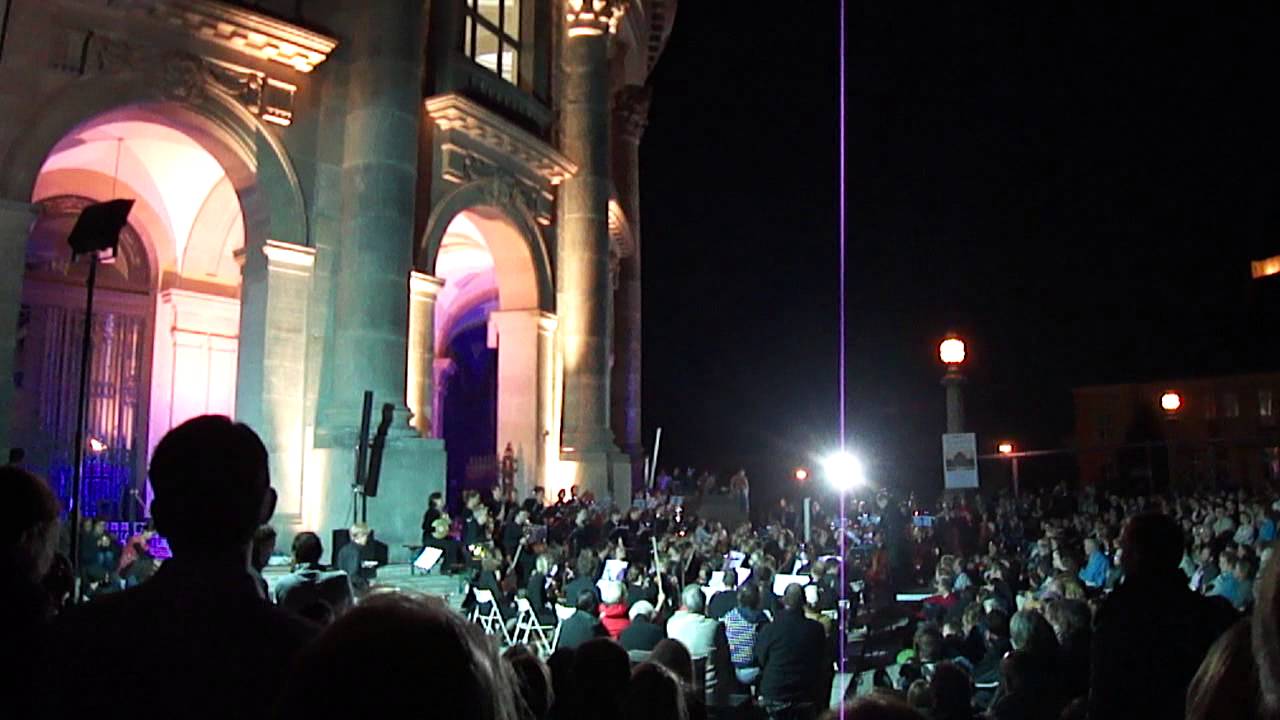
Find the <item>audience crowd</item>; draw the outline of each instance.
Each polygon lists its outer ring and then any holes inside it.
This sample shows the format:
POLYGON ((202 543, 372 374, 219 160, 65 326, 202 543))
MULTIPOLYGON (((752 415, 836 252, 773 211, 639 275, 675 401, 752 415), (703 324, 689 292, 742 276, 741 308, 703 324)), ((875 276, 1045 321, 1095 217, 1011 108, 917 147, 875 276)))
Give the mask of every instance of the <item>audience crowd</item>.
MULTIPOLYGON (((1093 488, 1007 496, 954 495, 930 505, 884 492, 849 501, 841 514, 811 503, 806 528, 794 506, 782 502, 758 524, 727 524, 697 515, 697 494, 716 491, 714 477, 664 473, 652 492, 619 509, 571 489, 548 502, 540 488, 522 500, 511 489, 464 493, 454 506, 433 494, 423 517, 423 546, 441 551, 432 572, 462 576, 468 589, 461 613, 436 598, 382 588, 371 571, 372 529, 356 525, 330 570, 320 536, 305 531, 290 539, 291 571, 267 583, 264 573, 277 538, 266 526, 275 508, 266 449, 250 427, 208 415, 176 427, 156 447, 150 467, 152 522, 120 543, 104 523, 82 522, 73 565, 56 498, 42 479, 14 465, 0 468, 7 522, 0 526, 0 614, 11 671, 3 675, 12 717, 466 717, 508 720, 741 718, 808 719, 842 711, 844 718, 1021 719, 1264 718, 1280 713, 1280 588, 1273 553, 1280 499, 1240 490, 1124 497, 1093 488), (483 628, 468 617, 498 618, 483 628)), ((723 488, 746 506, 750 486, 740 472, 723 488)))

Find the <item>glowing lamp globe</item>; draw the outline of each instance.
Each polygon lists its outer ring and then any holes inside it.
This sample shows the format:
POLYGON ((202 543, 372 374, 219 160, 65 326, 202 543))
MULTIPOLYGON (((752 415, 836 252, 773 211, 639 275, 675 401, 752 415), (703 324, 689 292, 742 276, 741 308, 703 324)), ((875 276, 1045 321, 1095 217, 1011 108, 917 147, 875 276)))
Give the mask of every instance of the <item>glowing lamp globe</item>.
POLYGON ((1164 393, 1161 397, 1160 404, 1163 410, 1169 413, 1175 413, 1181 408, 1182 400, 1181 395, 1173 391, 1164 393))
POLYGON ((942 362, 950 366, 958 366, 964 362, 966 355, 965 343, 960 339, 953 336, 942 341, 939 346, 939 356, 942 362))
POLYGON ((833 488, 842 493, 852 490, 865 485, 866 481, 863 465, 857 457, 845 451, 839 451, 826 458, 823 462, 823 471, 833 488))
POLYGON ((807 480, 809 475, 808 471, 804 468, 797 468, 794 473, 795 480, 799 482, 803 482, 807 480))
POLYGON ((1010 454, 1014 451, 1014 447, 1012 443, 1008 442, 1003 442, 998 445, 997 451, 1001 454, 1007 455, 1010 454))

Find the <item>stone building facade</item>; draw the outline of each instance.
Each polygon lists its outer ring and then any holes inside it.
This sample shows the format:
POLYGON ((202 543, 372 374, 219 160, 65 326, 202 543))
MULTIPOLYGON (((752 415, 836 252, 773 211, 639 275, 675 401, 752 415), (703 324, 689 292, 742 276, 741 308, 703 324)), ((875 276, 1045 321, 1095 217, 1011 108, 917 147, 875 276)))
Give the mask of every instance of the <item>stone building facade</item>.
POLYGON ((87 424, 86 513, 129 516, 144 514, 146 457, 166 429, 205 411, 232 415, 259 430, 271 453, 280 532, 329 531, 350 522, 356 444, 363 391, 395 407, 378 497, 369 501, 369 522, 394 551, 417 537, 426 497, 468 466, 450 453, 495 458, 509 443, 518 460, 517 487, 580 488, 625 504, 644 460, 640 432, 640 260, 638 148, 648 109, 648 77, 670 33, 677 0, 261 0, 0 0, 0 346, 0 434, 0 446, 24 448, 27 463, 64 489, 69 470, 84 299, 85 263, 73 262, 64 240, 82 207, 118 196, 137 200, 117 254, 99 276, 87 424), (489 392, 491 410, 458 400, 489 392))

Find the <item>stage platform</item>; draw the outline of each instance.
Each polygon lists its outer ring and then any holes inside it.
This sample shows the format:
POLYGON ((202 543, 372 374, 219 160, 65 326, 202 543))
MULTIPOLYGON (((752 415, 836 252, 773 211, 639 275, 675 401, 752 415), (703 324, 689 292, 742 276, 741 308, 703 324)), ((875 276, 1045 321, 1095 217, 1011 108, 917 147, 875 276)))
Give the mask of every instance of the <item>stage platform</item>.
MULTIPOLYGON (((453 576, 436 574, 426 574, 419 571, 411 573, 412 565, 408 563, 396 563, 378 567, 377 577, 373 582, 374 587, 431 595, 443 598, 450 607, 460 611, 466 593, 466 579, 460 575, 453 576)), ((262 573, 270 588, 274 589, 275 583, 290 572, 288 567, 269 567, 262 573)))

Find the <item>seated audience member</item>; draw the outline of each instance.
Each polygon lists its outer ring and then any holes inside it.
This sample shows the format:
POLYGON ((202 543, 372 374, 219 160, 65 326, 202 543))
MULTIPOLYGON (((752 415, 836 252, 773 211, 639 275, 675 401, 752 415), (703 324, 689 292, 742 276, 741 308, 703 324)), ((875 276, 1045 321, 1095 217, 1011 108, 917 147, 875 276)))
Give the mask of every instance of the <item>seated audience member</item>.
POLYGON ((936 665, 929 683, 933 693, 934 704, 929 716, 931 720, 973 720, 975 712, 972 706, 973 686, 970 675, 957 664, 949 661, 943 661, 936 665))
POLYGON ((618 639, 622 647, 630 653, 649 653, 667 636, 662 627, 654 622, 655 610, 654 606, 647 601, 643 600, 632 605, 629 611, 630 625, 622 631, 618 639))
POLYGON ((461 543, 449 536, 450 528, 450 520, 444 516, 436 518, 433 522, 430 536, 424 539, 424 547, 436 548, 442 552, 441 558, 436 568, 443 574, 454 574, 462 571, 466 564, 466 557, 461 543))
POLYGON ((1013 650, 1002 659, 1000 669, 1001 692, 990 708, 988 715, 992 720, 1049 720, 1057 716, 1052 708, 1041 705, 1041 699, 1036 693, 1035 687, 1036 661, 1025 651, 1013 650))
POLYGON ((275 710, 277 720, 312 720, 316 718, 403 717, 474 718, 478 720, 519 720, 515 674, 476 627, 436 600, 387 592, 370 594, 362 603, 329 626, 296 660, 275 710), (363 679, 337 691, 321 691, 325 683, 343 679, 363 679), (352 662, 358 662, 358 673, 353 676, 352 662))
POLYGON ((1250 643, 1250 623, 1247 618, 1235 624, 1212 645, 1186 692, 1186 720, 1254 720, 1260 717, 1259 681, 1250 643))
POLYGON ((120 578, 124 580, 127 587, 132 587, 150 578, 158 568, 158 560, 151 554, 150 543, 155 536, 154 529, 148 526, 130 538, 126 543, 120 559, 117 572, 120 578))
POLYGON ((706 598, 699 584, 689 584, 681 592, 682 603, 680 608, 667 622, 667 636, 684 644, 695 660, 705 659, 703 686, 706 704, 709 709, 725 707, 729 704, 731 695, 736 689, 736 679, 730 659, 728 643, 723 624, 704 615, 706 598))
POLYGON ((927 625, 921 627, 915 634, 913 641, 914 656, 908 661, 902 664, 899 669, 899 689, 908 689, 911 683, 917 680, 929 681, 937 664, 944 659, 944 641, 941 633, 935 626, 927 625))
POLYGON ((1145 513, 1130 517, 1120 537, 1121 555, 1125 579, 1103 602, 1096 614, 1093 628, 1089 714, 1090 720, 1106 720, 1141 717, 1160 720, 1184 717, 1185 691, 1210 646, 1233 621, 1229 609, 1224 615, 1211 600, 1193 594, 1179 568, 1183 538, 1179 525, 1165 514, 1145 513))
POLYGON ((761 669, 759 689, 760 705, 772 716, 790 714, 800 717, 812 717, 829 701, 830 687, 821 687, 820 678, 826 676, 823 667, 831 662, 826 653, 826 642, 822 626, 804 615, 805 598, 803 586, 791 583, 783 594, 782 609, 772 621, 759 631, 754 651, 755 661, 761 669))
POLYGON ((576 599, 576 610, 574 614, 561 622, 556 649, 567 648, 575 648, 593 638, 600 637, 607 637, 608 633, 595 614, 598 606, 596 593, 590 589, 585 589, 580 591, 576 599))
MULTIPOLYGON (((43 649, 57 657, 61 648, 53 649, 46 644, 48 625, 57 607, 41 585, 53 564, 58 540, 58 502, 44 480, 25 470, 10 465, 0 467, 0 496, 4 497, 4 523, 0 524, 0 632, 8 661, 0 685, 4 692, 5 710, 15 717, 40 717, 46 713, 37 710, 37 683, 41 669, 35 661, 43 649)), ((43 668, 47 673, 57 671, 55 666, 43 668)), ((44 679, 55 682, 55 675, 44 679)))
POLYGON ((1009 616, 1004 610, 995 609, 985 614, 985 653, 976 666, 974 672, 974 682, 980 686, 994 686, 999 682, 1000 662, 1004 655, 1012 649, 1009 639, 1009 616))
POLYGON ((823 720, 926 720, 926 716, 910 706, 906 701, 895 694, 883 691, 878 691, 857 698, 840 708, 828 710, 823 716, 823 720))
POLYGON ((48 659, 58 678, 75 678, 76 692, 46 691, 48 717, 96 718, 118 716, 124 702, 131 717, 265 717, 294 655, 317 634, 318 627, 262 598, 248 561, 254 530, 270 518, 277 498, 269 483, 267 451, 252 429, 221 416, 201 416, 185 422, 167 433, 154 450, 149 473, 154 494, 151 508, 156 530, 167 539, 173 555, 147 583, 69 610, 60 618, 48 659), (132 657, 145 658, 146 662, 103 662, 103 648, 128 648, 132 657))
POLYGON ((638 665, 632 670, 625 703, 623 716, 625 720, 688 720, 688 711, 685 701, 685 693, 680 680, 670 670, 656 663, 646 662, 638 665))
POLYGON ((369 543, 372 533, 371 529, 363 523, 358 523, 349 528, 349 542, 344 545, 339 552, 335 562, 336 567, 347 574, 353 589, 358 596, 368 591, 372 580, 376 577, 376 569, 373 565, 375 561, 373 546, 369 543))
POLYGON ((255 530, 251 548, 250 565, 259 584, 260 589, 264 598, 270 598, 268 586, 262 574, 269 563, 271 557, 274 552, 277 538, 277 534, 274 528, 269 525, 263 525, 255 530))
POLYGON ((519 697, 524 706, 524 720, 546 720, 555 701, 551 674, 547 665, 525 645, 516 645, 506 650, 502 657, 514 674, 519 697))
POLYGON ((293 566, 292 572, 278 581, 273 591, 274 601, 280 606, 321 624, 326 624, 347 611, 353 603, 353 594, 349 579, 345 573, 340 571, 325 572, 320 563, 323 554, 323 547, 319 536, 311 532, 302 532, 295 537, 291 547, 293 566))
POLYGON ((623 710, 622 704, 627 696, 627 689, 630 678, 630 662, 626 652, 615 642, 607 638, 593 638, 585 641, 575 648, 573 670, 577 715, 582 720, 616 720, 623 710))
POLYGON ((575 685, 573 674, 574 657, 576 653, 575 649, 569 648, 560 648, 555 650, 547 660, 547 666, 550 672, 552 680, 552 690, 554 698, 549 715, 550 720, 576 720, 577 714, 574 702, 576 698, 575 685))
POLYGON ((1045 619, 1051 624, 1059 643, 1058 666, 1065 698, 1072 699, 1087 697, 1089 689, 1090 654, 1092 617, 1088 604, 1081 600, 1060 599, 1050 602, 1045 609, 1045 619))
POLYGON ((1086 586, 1092 589, 1099 589, 1105 585, 1110 569, 1110 562, 1106 555, 1100 548, 1099 541, 1095 538, 1089 537, 1084 540, 1084 550, 1086 557, 1086 566, 1079 571, 1078 577, 1086 586))
POLYGON ((679 641, 667 638, 657 644, 650 656, 649 661, 667 668, 679 679, 686 693, 685 698, 691 720, 705 720, 707 713, 705 698, 698 690, 694 661, 687 647, 679 641))
POLYGON ((618 640, 621 634, 630 624, 624 586, 621 582, 609 580, 600 582, 601 602, 599 606, 599 613, 600 621, 607 631, 610 638, 618 640))
POLYGON ((738 682, 751 686, 759 678, 760 670, 754 659, 754 648, 759 629, 769 622, 760 607, 760 599, 759 588, 753 583, 745 583, 737 590, 737 606, 724 617, 723 622, 730 650, 730 656, 738 682))
POLYGON ((923 603, 921 615, 924 619, 939 623, 948 615, 961 599, 954 591, 954 575, 943 573, 938 575, 935 581, 935 594, 926 598, 923 603))
POLYGON ((905 695, 909 706, 926 716, 931 717, 935 703, 935 699, 932 688, 929 683, 923 680, 915 680, 908 688, 905 695))

